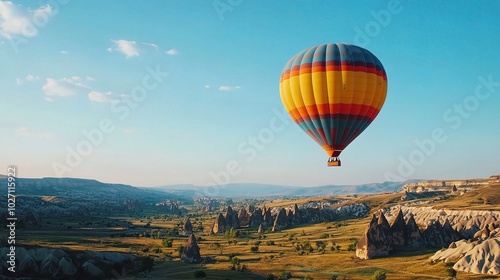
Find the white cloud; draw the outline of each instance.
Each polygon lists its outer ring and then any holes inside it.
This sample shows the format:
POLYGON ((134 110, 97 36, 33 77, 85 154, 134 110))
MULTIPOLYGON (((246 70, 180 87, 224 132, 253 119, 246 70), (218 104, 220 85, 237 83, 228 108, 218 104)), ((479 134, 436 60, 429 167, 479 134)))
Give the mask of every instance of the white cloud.
POLYGON ((112 52, 116 51, 121 53, 125 55, 127 59, 128 58, 136 56, 138 56, 142 53, 148 51, 154 51, 158 50, 158 45, 151 43, 147 43, 125 40, 122 39, 118 40, 110 40, 116 45, 113 47, 108 47, 107 50, 108 52, 112 52))
POLYGON ((50 139, 54 137, 54 135, 52 132, 42 131, 34 131, 25 127, 19 127, 15 129, 15 134, 19 136, 25 137, 29 137, 43 139, 50 139))
POLYGON ((77 76, 73 76, 75 77, 56 79, 50 78, 46 78, 46 83, 42 87, 43 91, 45 92, 46 96, 61 96, 61 97, 73 95, 81 92, 84 90, 90 88, 83 81, 83 79, 77 76))
POLYGON ((36 76, 29 74, 24 78, 16 78, 16 84, 19 85, 23 84, 25 82, 32 82, 37 81, 41 78, 38 76, 36 76))
POLYGON ((37 36, 41 23, 45 24, 55 13, 51 5, 42 6, 35 9, 27 9, 10 1, 0 1, 0 35, 9 40, 13 39, 13 36, 23 36, 27 38, 37 36))
POLYGON ((69 53, 68 52, 64 50, 63 50, 61 51, 60 52, 60 53, 65 55, 69 53))
POLYGON ((93 102, 101 103, 105 103, 110 102, 108 103, 118 102, 118 99, 115 98, 110 91, 104 93, 93 90, 92 91, 88 93, 89 100, 93 102))
POLYGON ((87 76, 85 79, 88 81, 96 81, 96 79, 90 76, 87 76))
POLYGON ((178 53, 177 49, 173 48, 171 49, 170 49, 164 52, 167 54, 170 55, 177 55, 178 53))
POLYGON ((219 90, 224 91, 231 91, 240 89, 240 86, 231 86, 223 85, 225 86, 221 86, 220 85, 219 90))
POLYGON ((209 89, 210 88, 210 84, 209 86, 208 84, 204 86, 205 89, 209 89))
MULTIPOLYGON (((139 50, 135 41, 119 40, 111 40, 116 44, 116 48, 112 50, 117 50, 123 54, 128 58, 130 57, 139 56, 139 50)), ((109 47, 108 50, 109 52, 109 47)))

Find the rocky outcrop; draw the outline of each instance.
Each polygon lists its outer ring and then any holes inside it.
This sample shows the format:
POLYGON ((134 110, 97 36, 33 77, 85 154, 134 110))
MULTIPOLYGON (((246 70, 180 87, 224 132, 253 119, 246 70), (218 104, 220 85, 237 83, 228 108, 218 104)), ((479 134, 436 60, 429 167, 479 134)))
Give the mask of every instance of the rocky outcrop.
POLYGON ((104 278, 104 273, 100 268, 95 265, 93 261, 89 260, 90 261, 86 261, 82 266, 83 270, 83 272, 85 275, 94 279, 99 279, 104 278))
MULTIPOLYGON (((251 227, 255 227, 263 223, 263 213, 262 209, 258 208, 257 208, 253 210, 252 213, 249 218, 249 222, 248 226, 251 227)), ((240 224, 241 226, 241 223, 240 224)))
POLYGON ((388 234, 383 228, 384 227, 383 222, 379 223, 380 217, 384 215, 381 213, 378 219, 374 214, 369 224, 364 233, 357 243, 356 254, 357 257, 363 259, 369 259, 382 256, 387 256, 391 248, 391 244, 388 244, 388 240, 391 238, 388 234))
POLYGON ((298 207, 297 204, 294 204, 293 208, 291 211, 291 217, 290 224, 293 225, 297 225, 302 223, 302 216, 298 207))
POLYGON ((228 229, 232 228, 236 229, 240 227, 240 225, 238 217, 238 213, 231 208, 229 205, 224 215, 225 220, 225 224, 226 230, 230 230, 228 229))
POLYGON ((438 225, 433 225, 437 222, 439 222, 441 226, 446 227, 445 231, 454 236, 450 239, 456 239, 458 233, 458 239, 462 238, 469 239, 473 238, 476 233, 487 227, 490 229, 500 227, 500 211, 476 210, 460 210, 434 209, 430 207, 414 207, 403 206, 399 207, 392 207, 384 212, 390 217, 395 217, 400 209, 408 220, 410 215, 414 217, 415 222, 423 227, 426 227, 435 230, 441 230, 438 225), (448 229, 450 225, 453 230, 448 229))
POLYGON ((450 223, 446 220, 443 225, 438 221, 431 223, 422 231, 418 227, 412 214, 407 221, 405 223, 403 212, 400 208, 390 226, 383 212, 378 213, 378 218, 374 215, 368 226, 357 245, 356 256, 363 259, 368 259, 381 256, 387 256, 394 246, 402 246, 407 245, 417 247, 440 247, 447 246, 452 242, 460 239, 458 232, 451 227, 450 223))
MULTIPOLYGON (((367 204, 353 204, 341 206, 336 208, 332 207, 330 203, 318 202, 310 202, 300 206, 296 204, 283 208, 285 212, 278 222, 276 230, 281 230, 288 227, 305 223, 315 223, 320 222, 333 221, 340 216, 359 217, 366 215, 370 208, 367 204)), ((231 227, 235 228, 246 227, 257 227, 260 225, 273 227, 280 212, 282 207, 272 209, 264 205, 262 208, 256 208, 250 204, 239 210, 238 213, 229 206, 224 213, 218 215, 214 222, 213 233, 222 233, 231 229, 231 227)))
POLYGON ((393 245, 406 245, 407 226, 403 216, 402 210, 400 208, 395 218, 393 221, 390 226, 390 230, 392 234, 392 239, 393 245))
POLYGON ((432 180, 416 182, 407 184, 403 186, 403 191, 410 193, 417 193, 433 191, 439 191, 452 192, 455 187, 455 192, 458 190, 470 189, 474 189, 486 185, 493 180, 491 178, 485 179, 480 178, 476 179, 460 180, 432 180))
POLYGON ((241 208, 239 212, 238 213, 238 217, 240 226, 244 227, 249 225, 250 223, 250 219, 252 212, 248 212, 246 208, 245 206, 245 208, 241 208))
POLYGON ((271 210, 270 208, 266 208, 266 206, 264 206, 262 210, 263 223, 266 225, 271 225, 273 221, 272 214, 271 215, 271 210))
POLYGON ((213 233, 223 233, 226 231, 225 224, 226 226, 225 219, 222 213, 219 213, 219 214, 215 220, 213 228, 213 233))
POLYGON ((196 264, 201 262, 201 258, 200 249, 198 245, 197 246, 196 238, 194 234, 191 234, 188 239, 187 242, 184 247, 181 256, 181 262, 196 264))
POLYGON ((186 236, 188 236, 192 234, 193 232, 193 228, 192 223, 191 223, 189 218, 187 218, 184 223, 183 225, 182 234, 186 236))
POLYGON ((453 243, 447 249, 443 249, 435 253, 430 259, 431 262, 443 261, 445 262, 456 261, 453 269, 470 273, 500 275, 500 238, 491 238, 487 240, 470 242, 471 241, 461 240, 453 243))
POLYGON ((275 220, 274 219, 274 224, 272 230, 273 232, 282 230, 283 229, 288 226, 288 219, 287 214, 285 208, 281 208, 275 220))
POLYGON ((224 233, 225 231, 229 231, 232 227, 233 228, 235 229, 240 228, 240 224, 237 212, 233 210, 229 205, 228 207, 224 214, 220 213, 217 217, 214 222, 213 231, 215 233, 224 233))
MULTIPOLYGON (((132 255, 115 252, 105 252, 75 251, 47 248, 38 248, 26 249, 22 247, 16 247, 16 258, 17 264, 16 273, 16 277, 22 277, 32 279, 89 279, 104 279, 113 277, 112 270, 120 268, 129 268, 134 269, 136 257, 132 255)), ((1 270, 6 272, 7 260, 7 255, 10 248, 4 247, 0 249, 1 270)))
POLYGON ((263 232, 263 226, 264 225, 260 224, 258 229, 257 232, 258 234, 262 234, 263 232))
POLYGON ((419 247, 421 243, 421 232, 415 220, 413 215, 410 214, 408 220, 406 224, 405 239, 405 245, 411 246, 414 247, 419 247))

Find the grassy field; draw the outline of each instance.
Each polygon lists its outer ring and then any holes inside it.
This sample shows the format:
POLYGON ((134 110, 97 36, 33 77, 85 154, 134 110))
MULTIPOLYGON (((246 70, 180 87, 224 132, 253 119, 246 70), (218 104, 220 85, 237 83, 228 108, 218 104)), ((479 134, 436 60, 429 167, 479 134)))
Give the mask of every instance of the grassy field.
MULTIPOLYGON (((155 265, 152 271, 147 277, 141 274, 125 277, 132 279, 194 279, 194 271, 203 270, 209 279, 265 279, 269 273, 278 276, 285 272, 290 272, 293 279, 332 279, 332 275, 338 275, 338 279, 370 279, 374 272, 378 270, 386 271, 387 279, 447 279, 446 267, 442 263, 430 264, 427 260, 440 248, 426 249, 411 249, 407 248, 396 250, 388 257, 369 260, 361 260, 356 258, 352 247, 365 229, 371 214, 378 209, 399 203, 400 194, 381 194, 383 195, 334 198, 321 198, 315 201, 347 200, 368 203, 372 208, 371 213, 364 218, 339 220, 332 222, 300 225, 280 232, 257 234, 257 228, 238 230, 238 237, 226 237, 222 234, 208 235, 209 229, 215 219, 215 214, 194 213, 191 218, 202 256, 212 261, 200 264, 181 264, 178 248, 186 243, 188 237, 177 235, 179 226, 184 221, 184 217, 171 217, 154 213, 143 213, 137 217, 117 217, 43 218, 41 228, 28 228, 18 230, 18 242, 31 246, 54 247, 79 250, 114 251, 154 257, 155 265), (172 247, 166 247, 161 242, 166 239, 172 239, 172 247)), ((477 195, 496 203, 493 186, 489 191, 479 194, 466 194, 469 200, 462 201, 453 197, 446 201, 440 202, 439 207, 458 207, 477 199, 477 195)), ((313 199, 303 199, 290 201, 278 200, 265 204, 271 206, 285 206, 295 203, 305 203, 313 199)), ((498 279, 482 275, 459 273, 456 279, 498 279)), ((490 206, 482 203, 483 209, 490 206)))

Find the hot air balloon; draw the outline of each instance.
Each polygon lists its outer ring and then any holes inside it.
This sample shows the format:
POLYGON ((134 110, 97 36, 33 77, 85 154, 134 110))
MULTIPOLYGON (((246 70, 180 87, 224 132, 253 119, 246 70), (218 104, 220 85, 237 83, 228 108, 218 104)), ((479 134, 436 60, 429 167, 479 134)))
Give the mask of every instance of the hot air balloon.
POLYGON ((324 44, 303 50, 290 59, 283 69, 280 80, 280 94, 283 105, 293 120, 312 138, 325 150, 329 157, 327 166, 341 166, 339 156, 346 147, 368 127, 378 114, 384 103, 387 91, 387 80, 386 73, 380 61, 369 51, 358 46, 343 44, 324 44))

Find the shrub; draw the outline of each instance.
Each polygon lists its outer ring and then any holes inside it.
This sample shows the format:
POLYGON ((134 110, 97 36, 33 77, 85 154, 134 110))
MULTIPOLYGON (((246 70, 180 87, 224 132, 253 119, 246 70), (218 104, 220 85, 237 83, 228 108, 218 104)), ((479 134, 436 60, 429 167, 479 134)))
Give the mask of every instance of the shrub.
POLYGON ((286 280, 292 278, 292 276, 291 272, 283 271, 278 278, 278 280, 286 280))
POLYGON ((384 271, 380 270, 376 270, 372 276, 371 279, 374 280, 386 280, 386 273, 384 271))
POLYGON ((163 239, 162 242, 162 246, 166 247, 171 248, 173 243, 173 239, 163 239))
POLYGON ((275 280, 276 279, 274 275, 272 273, 268 273, 266 276, 266 280, 275 280))
POLYGON ((259 252, 259 246, 253 246, 250 248, 251 252, 255 253, 259 252))
POLYGON ((354 239, 348 246, 347 250, 350 251, 355 251, 357 246, 358 240, 356 239, 354 239))

